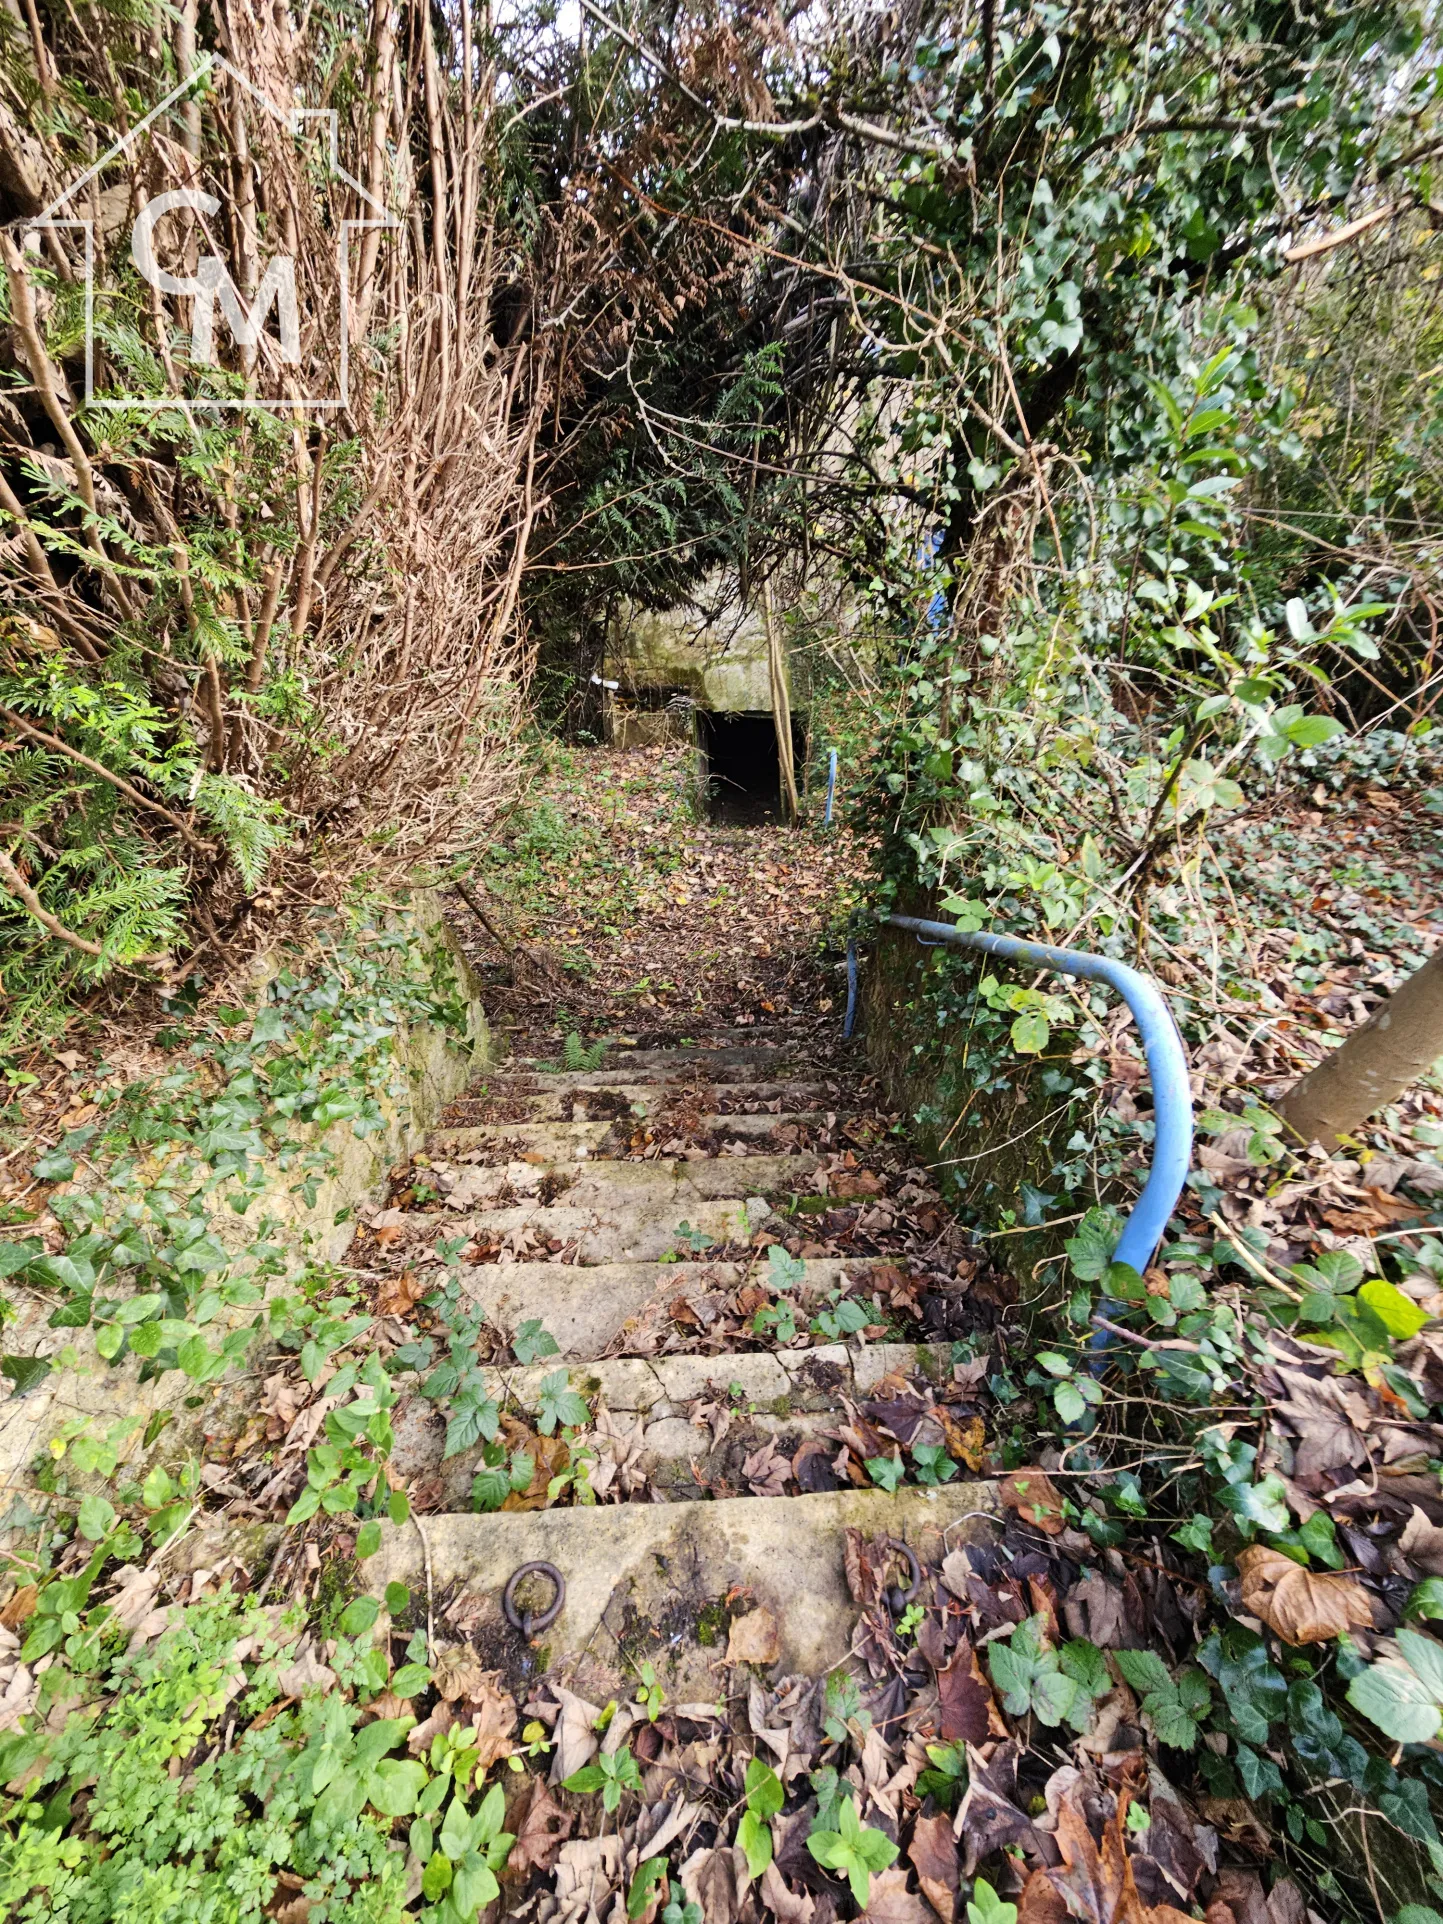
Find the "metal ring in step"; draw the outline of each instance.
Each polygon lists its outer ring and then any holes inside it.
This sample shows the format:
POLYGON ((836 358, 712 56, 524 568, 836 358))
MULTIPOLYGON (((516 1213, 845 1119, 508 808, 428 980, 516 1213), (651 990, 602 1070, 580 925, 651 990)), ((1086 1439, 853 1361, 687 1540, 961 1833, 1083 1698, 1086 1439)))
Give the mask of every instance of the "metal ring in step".
POLYGON ((899 1539, 891 1539, 893 1548, 908 1564, 912 1580, 908 1588, 904 1591, 896 1585, 885 1594, 891 1615, 899 1618, 903 1612, 916 1598, 921 1586, 922 1574, 918 1558, 909 1545, 899 1539))
POLYGON ((518 1567, 505 1586, 502 1597, 502 1610, 508 1622, 528 1640, 551 1625, 562 1611, 566 1598, 565 1579, 553 1563, 533 1560, 518 1567), (555 1587, 555 1599, 544 1612, 519 1614, 514 1603, 514 1594, 519 1583, 528 1575, 539 1575, 549 1579, 555 1587))

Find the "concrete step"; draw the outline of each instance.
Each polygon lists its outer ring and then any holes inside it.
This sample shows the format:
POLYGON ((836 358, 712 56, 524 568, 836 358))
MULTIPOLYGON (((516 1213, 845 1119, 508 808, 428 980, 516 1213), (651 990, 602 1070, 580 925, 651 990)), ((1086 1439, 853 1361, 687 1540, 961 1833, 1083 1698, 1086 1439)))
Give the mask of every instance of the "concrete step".
MULTIPOLYGON (((808 1349, 673 1354, 651 1358, 611 1358, 567 1368, 569 1385, 632 1433, 625 1460, 663 1500, 689 1500, 714 1486, 746 1493, 745 1460, 773 1438, 788 1464, 806 1437, 848 1420, 843 1399, 867 1396, 889 1375, 936 1386, 949 1379, 951 1345, 861 1344, 854 1349, 837 1342, 808 1349), (726 1421, 709 1426, 692 1422, 689 1413, 696 1403, 726 1407, 726 1421)), ((405 1479, 440 1477, 445 1507, 467 1507, 472 1474, 479 1465, 479 1445, 445 1459, 446 1421, 427 1400, 409 1399, 397 1408, 392 1468, 405 1479)), ((564 1365, 554 1358, 538 1364, 495 1371, 491 1387, 514 1407, 532 1415, 540 1408, 542 1383, 564 1365)), ((933 1419, 918 1440, 946 1445, 945 1431, 933 1419)))
POLYGON ((613 1212, 669 1200, 684 1212, 701 1201, 742 1200, 751 1195, 815 1194, 820 1160, 815 1153, 710 1158, 701 1160, 591 1160, 562 1162, 514 1161, 499 1165, 430 1163, 428 1175, 445 1196, 448 1208, 459 1211, 484 1203, 544 1194, 551 1203, 564 1199, 568 1206, 613 1212))
MULTIPOLYGON (((486 1124, 464 1129, 439 1129, 428 1138, 427 1153, 432 1161, 483 1159, 470 1152, 523 1147, 528 1153, 560 1161, 583 1160, 598 1154, 613 1137, 623 1149, 632 1134, 645 1120, 628 1116, 614 1121, 540 1121, 486 1124)), ((744 1141, 766 1138, 781 1126, 816 1122, 824 1110, 756 1115, 706 1115, 700 1119, 700 1130, 705 1135, 744 1141)), ((664 1126, 657 1134, 665 1137, 664 1126)))
MULTIPOLYGON (((459 1639, 461 1623, 489 1666, 500 1668, 510 1689, 520 1694, 543 1671, 595 1704, 631 1699, 640 1662, 651 1661, 669 1700, 713 1704, 728 1694, 727 1663, 748 1651, 766 1674, 819 1676, 847 1657, 857 1613, 844 1572, 848 1530, 908 1542, 924 1565, 938 1566, 946 1553, 969 1542, 994 1543, 1000 1527, 996 1484, 963 1481, 933 1489, 837 1491, 789 1498, 753 1497, 656 1505, 639 1503, 482 1515, 432 1513, 397 1527, 384 1523, 382 1549, 362 1566, 365 1584, 380 1598, 388 1582, 402 1581, 422 1603, 432 1600, 438 1640, 459 1639), (501 1593, 520 1564, 551 1562, 566 1579, 566 1599, 558 1618, 530 1644, 502 1616, 501 1593)), ((544 1579, 526 1579, 516 1595, 519 1609, 542 1611, 554 1594, 544 1579)))
POLYGON ((814 1032, 804 1024, 791 1028, 773 1023, 761 1023, 751 1026, 714 1025, 698 1015, 696 1027, 691 1029, 678 1025, 672 1034, 659 1033, 657 1028, 638 1023, 633 1031, 606 1038, 620 1052, 636 1049, 742 1047, 762 1046, 788 1048, 813 1045, 814 1032))
MULTIPOLYGON (((593 1359, 625 1340, 626 1328, 652 1305, 740 1287, 748 1279, 764 1280, 770 1264, 762 1253, 752 1262, 625 1262, 576 1267, 559 1263, 500 1263, 463 1266, 459 1275, 469 1299, 484 1310, 489 1320, 511 1336, 521 1322, 538 1316, 559 1345, 563 1358, 593 1359)), ((798 1296, 832 1289, 844 1276, 854 1282, 870 1273, 871 1261, 807 1260, 798 1296)))
MULTIPOLYGON (((622 1083, 672 1084, 698 1082, 709 1085, 722 1078, 728 1083, 747 1084, 780 1080, 806 1072, 793 1064, 795 1059, 779 1051, 721 1051, 700 1053, 694 1057, 684 1052, 657 1052, 660 1059, 653 1063, 637 1061, 635 1055, 621 1058, 613 1065, 589 1071, 540 1071, 507 1064, 505 1069, 515 1080, 528 1079, 535 1087, 560 1091, 613 1088, 622 1083)), ((488 1079, 493 1085, 500 1077, 488 1079)))
MULTIPOLYGON (((837 1343, 806 1349, 703 1354, 675 1354, 650 1358, 609 1358, 569 1368, 570 1383, 587 1396, 596 1398, 614 1413, 634 1413, 659 1421, 708 1393, 710 1385, 737 1385, 742 1406, 783 1418, 797 1411, 841 1411, 841 1397, 870 1394, 887 1374, 920 1375, 935 1385, 951 1377, 951 1344, 837 1343)), ((541 1382, 558 1367, 554 1361, 505 1371, 507 1391, 525 1410, 538 1407, 541 1382)))
MULTIPOLYGON (((743 1071, 739 1079, 749 1079, 762 1068, 772 1072, 798 1058, 798 1050, 763 1043, 751 1046, 713 1047, 702 1045, 658 1047, 649 1049, 616 1047, 609 1050, 601 1066, 606 1073, 631 1075, 638 1070, 670 1077, 723 1068, 743 1071)), ((513 1070, 546 1075, 549 1081, 557 1072, 550 1066, 556 1058, 512 1057, 506 1065, 513 1070)))
MULTIPOLYGON (((524 1083, 513 1092, 504 1081, 492 1079, 452 1107, 464 1109, 468 1102, 514 1102, 518 1120, 533 1121, 610 1119, 620 1109, 633 1121, 652 1117, 676 1092, 669 1085, 652 1083, 602 1083, 596 1090, 555 1087, 560 1078, 524 1083)), ((842 1093, 838 1084, 819 1081, 782 1081, 747 1084, 717 1084, 709 1086, 709 1106, 729 1113, 761 1113, 769 1103, 780 1103, 791 1115, 810 1114, 836 1107, 842 1093)), ((500 1126, 489 1121, 483 1124, 457 1123, 432 1133, 431 1140, 452 1147, 466 1147, 478 1140, 478 1129, 500 1126)))
POLYGON ((653 1262, 677 1249, 679 1223, 686 1219, 694 1230, 716 1242, 745 1241, 761 1226, 783 1229, 764 1196, 756 1195, 745 1201, 707 1201, 690 1192, 591 1209, 568 1201, 555 1205, 525 1204, 457 1216, 435 1212, 405 1212, 401 1226, 414 1241, 461 1236, 491 1244, 523 1259, 537 1243, 558 1242, 564 1246, 566 1261, 589 1265, 636 1261, 653 1262))

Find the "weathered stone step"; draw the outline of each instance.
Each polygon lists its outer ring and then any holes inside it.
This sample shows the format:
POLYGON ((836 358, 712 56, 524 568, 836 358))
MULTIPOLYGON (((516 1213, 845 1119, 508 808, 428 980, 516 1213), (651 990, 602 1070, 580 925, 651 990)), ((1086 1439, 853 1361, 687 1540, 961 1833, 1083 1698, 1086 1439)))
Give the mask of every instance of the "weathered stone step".
MULTIPOLYGON (((584 1160, 598 1153, 616 1131, 625 1142, 643 1119, 626 1117, 614 1120, 540 1121, 488 1124, 433 1132, 428 1140, 427 1155, 437 1162, 460 1152, 517 1146, 557 1161, 584 1160)), ((699 1120, 702 1133, 747 1141, 766 1137, 782 1125, 814 1122, 822 1111, 807 1111, 757 1115, 706 1115, 699 1120)))
MULTIPOLYGON (((571 1384, 615 1412, 665 1417, 707 1394, 709 1385, 737 1385, 742 1405, 784 1416, 795 1410, 840 1411, 842 1395, 868 1394, 888 1373, 919 1374, 937 1384, 949 1378, 951 1369, 950 1344, 834 1343, 807 1349, 703 1354, 680 1353, 650 1358, 610 1358, 569 1368, 571 1384)), ((507 1390, 524 1409, 538 1405, 541 1383, 558 1365, 553 1361, 505 1371, 507 1390)))
POLYGON ((539 1087, 561 1091, 614 1088, 621 1082, 671 1085, 691 1081, 713 1082, 713 1071, 731 1085, 781 1080, 804 1071, 792 1068, 795 1058, 781 1051, 730 1051, 700 1052, 694 1057, 671 1051, 658 1053, 666 1059, 651 1063, 638 1061, 634 1055, 619 1059, 614 1065, 587 1071, 547 1071, 509 1062, 488 1081, 493 1087, 507 1077, 532 1080, 539 1087))
MULTIPOLYGON (((609 1050, 601 1071, 615 1075, 640 1070, 670 1077, 719 1068, 744 1071, 741 1079, 750 1079, 752 1072, 763 1068, 772 1071, 797 1059, 798 1050, 765 1043, 741 1047, 674 1046, 649 1049, 617 1047, 609 1050)), ((556 1058, 512 1057, 506 1066, 521 1072, 544 1074, 549 1078, 557 1073, 550 1065, 556 1058)))
MULTIPOLYGON (((654 1303, 739 1287, 750 1278, 764 1281, 770 1267, 764 1253, 751 1262, 626 1262, 576 1267, 559 1263, 496 1263, 462 1267, 459 1273, 466 1295, 510 1336, 522 1321, 537 1317, 558 1343, 563 1358, 595 1359, 625 1337, 626 1326, 654 1303)), ((866 1259, 855 1262, 819 1259, 806 1261, 798 1293, 830 1289, 845 1275, 851 1282, 865 1277, 874 1264, 866 1259)))
POLYGON ((553 1205, 525 1204, 456 1217, 437 1213, 395 1212, 413 1239, 462 1236, 503 1246, 524 1258, 528 1244, 558 1242, 565 1246, 567 1260, 587 1265, 656 1260, 679 1247, 678 1224, 685 1219, 696 1232, 716 1242, 746 1241, 754 1231, 768 1224, 782 1228, 765 1197, 758 1195, 744 1201, 689 1200, 679 1210, 677 1196, 631 1201, 622 1208, 594 1209, 568 1202, 553 1205))
POLYGON ((677 1159, 546 1162, 515 1161, 500 1165, 430 1163, 430 1174, 452 1209, 462 1210, 510 1195, 518 1198, 537 1193, 577 1208, 624 1210, 632 1205, 672 1199, 683 1212, 701 1201, 741 1199, 754 1195, 814 1193, 820 1158, 814 1153, 705 1158, 696 1161, 677 1159))
MULTIPOLYGON (((786 1477, 798 1448, 818 1431, 828 1436, 827 1458, 836 1455, 835 1428, 848 1419, 843 1400, 872 1394, 887 1375, 941 1385, 950 1374, 950 1345, 826 1344, 818 1348, 606 1359, 568 1369, 569 1384, 608 1413, 613 1435, 625 1435, 624 1464, 638 1481, 632 1487, 662 1500, 694 1500, 719 1490, 726 1495, 747 1492, 746 1461, 773 1440, 786 1477), (726 1411, 712 1423, 696 1424, 689 1413, 697 1403, 726 1411)), ((465 1508, 478 1452, 473 1449, 445 1458, 446 1419, 423 1399, 405 1403, 397 1412, 392 1467, 406 1479, 440 1477, 444 1505, 465 1508)), ((508 1399, 528 1414, 540 1408, 543 1382, 560 1366, 551 1358, 544 1363, 497 1372, 508 1399)), ((937 1419, 927 1418, 914 1440, 946 1445, 946 1433, 937 1419)))
MULTIPOLYGON (((449 1623, 463 1622, 488 1666, 499 1667, 515 1692, 546 1670, 598 1705, 634 1694, 637 1665, 649 1660, 670 1699, 714 1703, 726 1694, 726 1660, 748 1658, 774 1674, 819 1675, 847 1657, 857 1613, 844 1573, 848 1530, 906 1541, 926 1564, 967 1542, 995 1542, 999 1522, 996 1484, 980 1480, 927 1489, 841 1491, 796 1497, 552 1509, 518 1514, 430 1514, 397 1527, 384 1523, 382 1549, 363 1565, 365 1583, 378 1598, 389 1581, 403 1582, 420 1598, 432 1597, 438 1637, 447 1640, 449 1623), (529 1645, 502 1617, 501 1592, 520 1564, 553 1563, 566 1581, 566 1603, 556 1620, 529 1645)), ((517 1598, 520 1609, 545 1610, 553 1594, 543 1579, 517 1598)))
MULTIPOLYGON (((526 1108, 526 1121, 603 1119, 622 1105, 635 1121, 653 1116, 676 1093, 669 1085, 652 1083, 603 1083, 595 1090, 554 1087, 558 1079, 547 1078, 517 1092, 512 1100, 526 1108), (597 1116, 587 1113, 594 1106, 597 1116)), ((754 1113, 770 1102, 780 1102, 792 1115, 813 1114, 836 1105, 841 1094, 838 1084, 819 1081, 708 1085, 712 1105, 754 1113)), ((487 1124, 453 1125, 433 1133, 431 1140, 452 1147, 465 1147, 480 1139, 476 1131, 497 1125, 487 1124)), ((507 1095, 504 1086, 488 1082, 463 1101, 488 1101, 507 1095)))

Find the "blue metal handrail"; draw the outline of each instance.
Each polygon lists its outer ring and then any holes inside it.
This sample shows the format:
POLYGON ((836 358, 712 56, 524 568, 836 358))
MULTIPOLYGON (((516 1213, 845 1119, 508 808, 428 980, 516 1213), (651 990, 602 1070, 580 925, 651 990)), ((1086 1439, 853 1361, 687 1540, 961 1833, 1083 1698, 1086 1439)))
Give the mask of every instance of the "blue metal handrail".
MULTIPOLYGON (((977 950, 1021 965, 1105 982, 1122 996, 1136 1021, 1142 1040, 1153 1093, 1155 1132, 1152 1163, 1146 1185, 1130 1213, 1112 1259, 1142 1273, 1151 1260, 1178 1199, 1189 1168, 1193 1135, 1191 1096, 1186 1059, 1178 1032, 1164 997, 1154 983, 1133 968, 1106 957, 995 934, 962 930, 950 925, 903 915, 887 916, 884 925, 910 931, 922 942, 977 950)), ((855 952, 849 944, 849 997, 846 1033, 850 1034, 855 1012, 855 952)), ((1103 1303, 1098 1308, 1106 1316, 1112 1306, 1103 1303)), ((1098 1342, 1106 1342, 1106 1332, 1099 1332, 1098 1342)))

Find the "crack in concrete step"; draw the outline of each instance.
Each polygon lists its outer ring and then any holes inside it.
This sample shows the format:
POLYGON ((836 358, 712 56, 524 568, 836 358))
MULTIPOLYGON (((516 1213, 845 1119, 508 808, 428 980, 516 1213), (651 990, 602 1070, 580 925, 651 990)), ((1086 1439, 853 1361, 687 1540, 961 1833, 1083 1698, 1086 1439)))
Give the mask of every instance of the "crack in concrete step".
MULTIPOLYGON (((598 1357, 624 1336, 628 1324, 641 1317, 651 1304, 738 1287, 750 1277, 764 1279, 770 1266, 763 1255, 750 1262, 626 1262, 578 1267, 556 1263, 496 1263, 461 1267, 459 1274, 465 1295, 510 1336, 520 1322, 537 1316, 557 1341, 563 1358, 587 1360, 598 1357)), ((807 1259, 799 1289, 805 1292, 828 1290, 842 1280, 865 1278, 883 1259, 838 1260, 807 1259)))
MULTIPOLYGON (((516 1693, 546 1670, 595 1703, 632 1694, 637 1664, 649 1659, 674 1702, 726 1697, 728 1620, 761 1607, 775 1622, 778 1674, 819 1675, 848 1656, 857 1610, 848 1590, 845 1567, 847 1530, 907 1541, 926 1564, 967 1542, 995 1543, 999 1521, 996 1483, 981 1480, 930 1489, 840 1491, 794 1497, 622 1505, 492 1515, 432 1514, 402 1526, 383 1525, 382 1549, 361 1567, 374 1595, 399 1580, 424 1600, 429 1589, 439 1639, 459 1638, 451 1623, 463 1622, 487 1666, 500 1668, 516 1693), (501 1617, 501 1591, 521 1563, 552 1562, 566 1579, 566 1603, 557 1620, 530 1646, 501 1617)), ((551 1587, 540 1584, 520 1600, 522 1608, 546 1608, 551 1587)))
MULTIPOLYGON (((554 1087, 555 1078, 544 1078, 533 1087, 515 1094, 512 1099, 527 1106, 530 1121, 585 1120, 588 1098, 594 1101, 599 1093, 624 1102, 638 1120, 651 1117, 677 1093, 670 1086, 651 1083, 601 1083, 596 1090, 573 1090, 554 1087), (583 1116, 575 1117, 575 1109, 583 1110, 583 1116)), ((832 1083, 783 1081, 741 1085, 729 1084, 707 1085, 710 1103, 747 1104, 753 1114, 763 1103, 783 1102, 793 1115, 818 1114, 838 1106, 840 1086, 832 1083), (809 1101, 815 1105, 808 1110, 803 1106, 809 1101)), ((432 1133, 431 1140, 462 1148, 477 1140, 479 1130, 506 1125, 488 1124, 452 1125, 432 1133)), ((482 1084, 463 1102, 501 1100, 511 1094, 503 1085, 482 1084)))
POLYGON ((464 1209, 511 1194, 517 1197, 547 1192, 552 1201, 564 1199, 570 1207, 623 1208, 631 1203, 671 1198, 684 1208, 698 1201, 743 1200, 750 1194, 815 1194, 820 1164, 817 1153, 805 1154, 769 1154, 701 1159, 610 1160, 599 1158, 564 1163, 515 1161, 500 1165, 431 1163, 430 1170, 452 1209, 464 1209))

